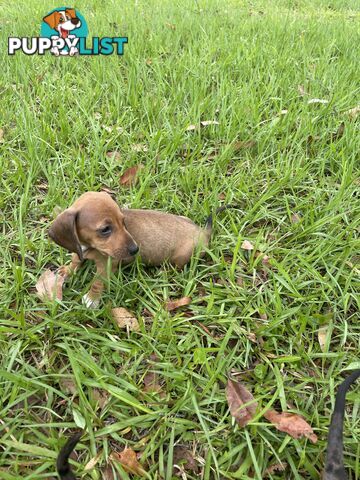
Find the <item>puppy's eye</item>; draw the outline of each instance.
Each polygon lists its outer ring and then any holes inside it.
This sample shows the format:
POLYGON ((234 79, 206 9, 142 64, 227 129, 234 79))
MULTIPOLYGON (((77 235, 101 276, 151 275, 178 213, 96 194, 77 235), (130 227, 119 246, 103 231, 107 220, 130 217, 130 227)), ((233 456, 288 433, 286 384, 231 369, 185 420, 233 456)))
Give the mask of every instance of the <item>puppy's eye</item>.
POLYGON ((105 237, 109 236, 112 232, 112 227, 108 225, 109 226, 106 226, 100 229, 99 232, 101 236, 105 237))
POLYGON ((62 17, 59 19, 59 23, 63 23, 64 21, 64 19, 62 17))

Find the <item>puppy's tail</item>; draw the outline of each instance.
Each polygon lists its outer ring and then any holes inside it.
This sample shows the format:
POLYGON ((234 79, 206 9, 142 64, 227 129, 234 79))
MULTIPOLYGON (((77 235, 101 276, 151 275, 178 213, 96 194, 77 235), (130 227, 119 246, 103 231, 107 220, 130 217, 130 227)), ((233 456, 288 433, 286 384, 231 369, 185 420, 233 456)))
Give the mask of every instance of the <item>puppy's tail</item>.
POLYGON ((345 407, 345 400, 347 391, 352 383, 360 376, 360 369, 353 372, 343 381, 338 390, 336 397, 335 406, 328 434, 328 443, 326 460, 323 480, 345 480, 347 477, 343 460, 343 427, 345 407))
POLYGON ((208 239, 210 239, 213 227, 213 217, 217 215, 225 210, 230 209, 240 209, 240 206, 238 205, 227 204, 216 209, 216 211, 210 215, 209 216, 206 220, 205 225, 205 230, 207 234, 208 239))
POLYGON ((56 464, 57 470, 61 480, 77 480, 73 472, 69 463, 69 457, 78 442, 83 434, 83 431, 79 431, 71 437, 70 437, 62 448, 58 456, 56 464))

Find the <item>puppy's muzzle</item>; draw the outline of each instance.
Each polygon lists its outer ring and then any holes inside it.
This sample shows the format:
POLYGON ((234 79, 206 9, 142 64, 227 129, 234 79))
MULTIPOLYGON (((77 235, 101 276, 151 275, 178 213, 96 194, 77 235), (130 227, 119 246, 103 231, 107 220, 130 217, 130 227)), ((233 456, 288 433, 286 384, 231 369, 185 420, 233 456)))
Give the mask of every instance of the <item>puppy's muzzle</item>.
POLYGON ((134 243, 134 244, 128 247, 128 251, 131 256, 133 256, 137 254, 139 250, 139 249, 138 245, 134 243))

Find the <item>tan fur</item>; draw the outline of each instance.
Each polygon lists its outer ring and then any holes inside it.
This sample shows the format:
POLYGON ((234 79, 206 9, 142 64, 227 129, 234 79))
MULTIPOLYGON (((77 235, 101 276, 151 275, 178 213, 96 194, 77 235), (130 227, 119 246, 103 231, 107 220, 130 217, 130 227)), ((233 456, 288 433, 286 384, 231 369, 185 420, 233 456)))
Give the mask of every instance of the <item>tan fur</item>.
POLYGON ((145 264, 155 266, 167 261, 176 266, 182 268, 190 259, 196 247, 208 245, 210 232, 199 227, 188 218, 153 210, 121 209, 113 199, 106 192, 87 192, 75 201, 73 205, 58 216, 50 228, 49 235, 56 243, 74 253, 70 265, 61 267, 60 271, 65 277, 75 271, 84 259, 94 260, 98 272, 87 297, 97 303, 104 287, 102 278, 106 276, 108 258, 111 257, 113 271, 121 264, 127 264, 133 262, 136 256, 130 251, 138 246, 141 259, 145 264), (110 226, 112 230, 111 234, 104 238, 100 232, 105 226, 110 226), (87 248, 83 254, 82 247, 87 248))

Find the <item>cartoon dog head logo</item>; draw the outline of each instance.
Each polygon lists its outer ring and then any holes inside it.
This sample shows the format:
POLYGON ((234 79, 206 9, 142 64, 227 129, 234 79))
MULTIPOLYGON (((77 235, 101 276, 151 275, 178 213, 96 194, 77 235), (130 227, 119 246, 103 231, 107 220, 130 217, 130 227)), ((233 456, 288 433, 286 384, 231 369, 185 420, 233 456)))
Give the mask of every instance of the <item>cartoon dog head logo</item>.
POLYGON ((79 12, 72 8, 65 7, 61 7, 52 11, 45 16, 41 28, 41 36, 50 38, 53 40, 59 39, 56 46, 55 44, 51 51, 54 55, 69 55, 71 56, 80 53, 77 46, 78 38, 87 36, 88 31, 85 19, 79 12))

